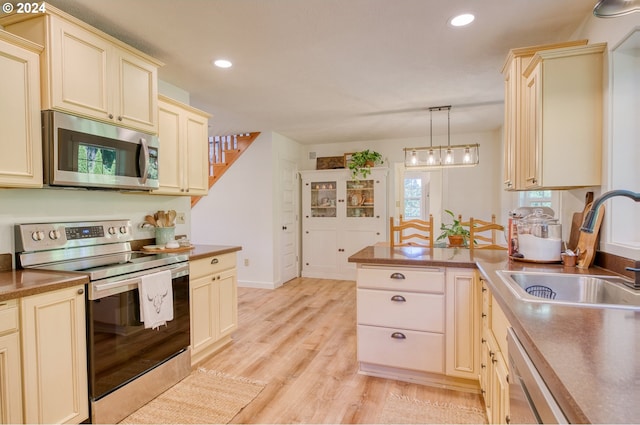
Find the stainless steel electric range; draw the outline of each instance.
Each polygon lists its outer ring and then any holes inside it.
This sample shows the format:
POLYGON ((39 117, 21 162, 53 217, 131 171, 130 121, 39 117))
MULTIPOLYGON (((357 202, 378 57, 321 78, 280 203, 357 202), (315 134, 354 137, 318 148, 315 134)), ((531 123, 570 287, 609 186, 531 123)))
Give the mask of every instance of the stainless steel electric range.
POLYGON ((132 251, 131 244, 133 238, 132 223, 128 220, 19 224, 15 226, 16 261, 19 267, 85 274, 91 279, 86 292, 88 368, 91 421, 95 423, 116 423, 188 375, 191 369, 190 362, 189 271, 188 254, 148 253, 132 251), (140 317, 139 285, 141 277, 170 269, 173 298, 173 319, 156 329, 146 329, 140 317))

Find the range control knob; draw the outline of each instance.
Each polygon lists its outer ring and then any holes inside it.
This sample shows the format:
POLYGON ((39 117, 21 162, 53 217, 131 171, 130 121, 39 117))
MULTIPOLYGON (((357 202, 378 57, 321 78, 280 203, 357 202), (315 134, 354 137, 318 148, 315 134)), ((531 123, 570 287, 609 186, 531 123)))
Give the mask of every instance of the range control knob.
POLYGON ((121 226, 119 229, 120 233, 122 234, 126 234, 128 233, 128 229, 127 226, 121 226))
POLYGON ((40 241, 44 239, 45 235, 43 231, 34 231, 31 236, 34 241, 40 241))
POLYGON ((109 227, 108 229, 108 233, 111 235, 115 235, 117 231, 118 230, 114 227, 109 227))
POLYGON ((57 230, 51 230, 48 235, 51 240, 56 240, 60 238, 60 232, 57 230))

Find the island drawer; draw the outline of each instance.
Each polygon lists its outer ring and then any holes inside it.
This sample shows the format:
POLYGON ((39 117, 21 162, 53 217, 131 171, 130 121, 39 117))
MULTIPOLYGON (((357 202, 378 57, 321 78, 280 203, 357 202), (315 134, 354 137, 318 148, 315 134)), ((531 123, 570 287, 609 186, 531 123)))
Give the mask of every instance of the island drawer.
POLYGON ((444 293, 445 283, 445 271, 437 268, 412 268, 408 267, 404 268, 364 266, 358 268, 357 281, 358 288, 388 289, 421 292, 440 293, 444 293))
POLYGON ((213 255, 210 257, 190 261, 189 268, 190 266, 190 278, 192 279, 213 274, 224 270, 236 267, 236 253, 226 253, 228 254, 217 255, 213 255))
POLYGON ((358 359, 361 362, 393 367, 436 373, 444 373, 444 347, 445 339, 443 334, 361 325, 357 325, 358 359))
POLYGON ((444 295, 438 294, 417 293, 411 292, 357 289, 357 316, 359 324, 392 327, 422 331, 437 332, 444 333, 445 304, 444 295))
POLYGON ((0 334, 10 333, 15 332, 19 330, 19 322, 17 300, 13 298, 12 300, 0 301, 0 334))

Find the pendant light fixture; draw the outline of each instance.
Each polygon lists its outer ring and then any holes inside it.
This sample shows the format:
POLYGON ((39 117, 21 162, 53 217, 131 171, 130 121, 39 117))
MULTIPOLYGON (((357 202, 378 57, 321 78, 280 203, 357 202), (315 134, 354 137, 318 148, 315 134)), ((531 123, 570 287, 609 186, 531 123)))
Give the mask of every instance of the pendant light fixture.
POLYGON ((429 133, 430 143, 429 147, 420 147, 404 148, 405 154, 405 166, 412 169, 421 168, 442 168, 447 167, 474 166, 479 163, 479 144, 461 145, 451 145, 450 114, 451 106, 428 107, 430 116, 430 131, 429 133), (433 146, 433 112, 443 111, 447 110, 447 146, 433 146))
POLYGON ((640 0, 601 0, 594 6, 593 13, 596 17, 603 18, 608 18, 617 17, 629 14, 633 12, 640 11, 640 0))

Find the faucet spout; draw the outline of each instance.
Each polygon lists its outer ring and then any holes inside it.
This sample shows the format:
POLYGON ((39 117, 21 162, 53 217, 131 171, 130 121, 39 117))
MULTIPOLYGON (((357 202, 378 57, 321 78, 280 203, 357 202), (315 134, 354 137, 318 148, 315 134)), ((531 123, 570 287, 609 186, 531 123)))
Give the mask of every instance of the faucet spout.
POLYGON ((636 202, 640 202, 640 193, 633 192, 628 190, 611 190, 613 191, 606 192, 596 199, 587 213, 582 226, 579 230, 593 234, 599 208, 609 198, 617 196, 622 196, 630 198, 636 202))

